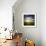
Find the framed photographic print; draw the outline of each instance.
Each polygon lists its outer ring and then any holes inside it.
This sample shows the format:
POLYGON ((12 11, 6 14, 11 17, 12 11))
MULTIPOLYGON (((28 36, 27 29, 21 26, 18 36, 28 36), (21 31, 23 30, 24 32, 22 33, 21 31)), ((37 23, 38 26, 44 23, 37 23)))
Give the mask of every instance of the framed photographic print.
POLYGON ((36 27, 36 14, 34 13, 23 13, 22 16, 22 26, 25 27, 36 27))

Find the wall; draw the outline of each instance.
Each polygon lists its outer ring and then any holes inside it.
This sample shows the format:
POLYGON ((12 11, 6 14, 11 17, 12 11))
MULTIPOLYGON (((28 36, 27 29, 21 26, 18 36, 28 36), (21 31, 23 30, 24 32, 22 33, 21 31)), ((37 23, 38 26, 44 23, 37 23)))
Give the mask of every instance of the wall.
POLYGON ((41 41, 42 39, 41 43, 42 41, 42 46, 46 46, 46 0, 42 0, 41 5, 41 41))
MULTIPOLYGON (((14 21, 15 19, 14 25, 15 23, 15 32, 17 29, 18 32, 22 32, 24 36, 25 39, 27 37, 29 39, 33 39, 35 41, 36 45, 37 46, 46 46, 46 0, 25 0, 20 3, 16 3, 13 7, 14 21), (23 13, 24 12, 35 12, 37 15, 37 27, 36 28, 32 28, 22 27, 22 18, 21 13, 23 13)), ((19 2, 19 1, 18 0, 18 2, 19 2)))
MULTIPOLYGON (((36 46, 41 46, 41 0, 23 0, 22 2, 18 4, 16 2, 17 6, 15 4, 13 7, 14 20, 16 21, 14 21, 15 27, 15 32, 17 29, 18 32, 22 32, 23 34, 24 39, 27 39, 25 38, 29 39, 34 40, 36 44, 36 46), (35 12, 37 17, 37 26, 32 28, 33 27, 23 27, 22 24, 22 13, 24 12, 31 12, 29 13, 34 12, 35 12)), ((18 2, 19 2, 19 1, 18 0, 18 2)))
POLYGON ((15 0, 0 0, 0 27, 6 27, 10 29, 12 29, 12 8, 13 4, 17 1, 15 0))

